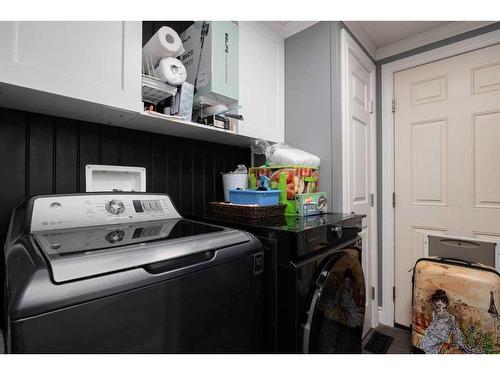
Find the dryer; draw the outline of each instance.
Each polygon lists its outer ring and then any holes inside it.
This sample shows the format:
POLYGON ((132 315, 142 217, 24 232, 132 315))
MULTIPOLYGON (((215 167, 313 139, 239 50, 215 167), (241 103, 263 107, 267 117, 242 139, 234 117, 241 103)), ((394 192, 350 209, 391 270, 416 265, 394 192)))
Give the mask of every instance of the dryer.
POLYGON ((194 214, 189 216, 220 225, 225 225, 248 231, 255 235, 263 244, 266 265, 265 276, 265 295, 266 317, 265 322, 266 350, 271 352, 286 353, 362 353, 362 339, 366 301, 366 289, 361 260, 361 238, 358 234, 362 229, 362 215, 333 213, 304 217, 276 217, 257 219, 220 215, 212 213, 194 214))

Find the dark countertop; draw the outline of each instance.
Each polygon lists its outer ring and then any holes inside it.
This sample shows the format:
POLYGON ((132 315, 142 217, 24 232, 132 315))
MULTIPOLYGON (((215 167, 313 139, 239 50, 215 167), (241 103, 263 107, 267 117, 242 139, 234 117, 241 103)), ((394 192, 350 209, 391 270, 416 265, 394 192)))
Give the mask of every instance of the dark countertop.
POLYGON ((285 231, 297 233, 306 230, 315 228, 326 225, 344 225, 348 222, 357 222, 366 215, 347 214, 341 213, 330 213, 305 217, 291 216, 281 216, 259 219, 252 219, 244 217, 219 215, 206 212, 204 213, 193 213, 183 215, 187 218, 215 223, 225 226, 244 226, 277 231, 285 231))

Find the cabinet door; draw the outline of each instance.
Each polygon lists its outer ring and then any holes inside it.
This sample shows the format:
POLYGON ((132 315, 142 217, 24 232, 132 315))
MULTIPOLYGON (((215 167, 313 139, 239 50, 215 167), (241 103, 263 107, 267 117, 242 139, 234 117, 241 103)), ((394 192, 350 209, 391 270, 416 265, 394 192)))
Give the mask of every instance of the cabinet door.
POLYGON ((141 104, 141 22, 121 22, 117 21, 97 22, 67 22, 46 21, 42 22, 0 22, 0 81, 5 83, 129 110, 140 110, 141 104))
POLYGON ((269 140, 275 142, 282 142, 284 138, 284 43, 282 37, 274 33, 261 22, 239 22, 239 104, 242 108, 238 111, 244 116, 244 121, 240 121, 238 132, 243 135, 269 140))

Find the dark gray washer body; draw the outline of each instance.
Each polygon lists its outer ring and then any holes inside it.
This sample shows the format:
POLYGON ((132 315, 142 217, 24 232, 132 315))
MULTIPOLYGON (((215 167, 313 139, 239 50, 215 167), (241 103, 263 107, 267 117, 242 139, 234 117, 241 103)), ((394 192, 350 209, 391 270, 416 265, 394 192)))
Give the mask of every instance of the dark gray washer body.
MULTIPOLYGON (((262 246, 256 238, 246 232, 228 229, 213 233, 180 239, 143 242, 135 250, 145 254, 143 263, 134 255, 134 244, 124 249, 130 256, 122 258, 120 269, 112 266, 107 273, 102 262, 97 268, 82 257, 76 262, 84 271, 68 266, 60 282, 56 283, 50 261, 28 230, 30 200, 14 212, 5 248, 7 303, 7 348, 9 352, 40 353, 207 353, 260 352, 263 347, 263 275, 260 263, 262 246), (179 246, 185 252, 178 252, 179 246), (126 266, 127 257, 131 263, 126 266)), ((121 251, 118 246, 113 252, 121 251)))

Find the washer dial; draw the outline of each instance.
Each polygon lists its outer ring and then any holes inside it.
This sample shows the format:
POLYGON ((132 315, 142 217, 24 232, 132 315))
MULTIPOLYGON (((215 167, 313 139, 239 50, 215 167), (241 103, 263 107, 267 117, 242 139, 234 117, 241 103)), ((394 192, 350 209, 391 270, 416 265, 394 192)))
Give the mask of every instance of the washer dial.
POLYGON ((108 202, 105 207, 108 212, 114 215, 118 215, 121 214, 125 211, 125 207, 122 201, 118 200, 112 200, 108 202))

